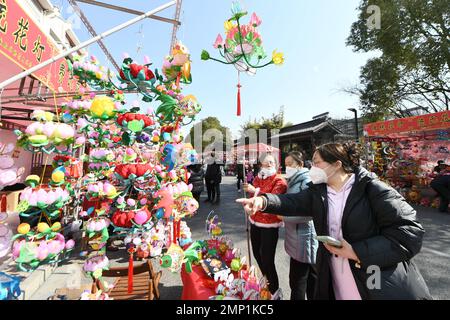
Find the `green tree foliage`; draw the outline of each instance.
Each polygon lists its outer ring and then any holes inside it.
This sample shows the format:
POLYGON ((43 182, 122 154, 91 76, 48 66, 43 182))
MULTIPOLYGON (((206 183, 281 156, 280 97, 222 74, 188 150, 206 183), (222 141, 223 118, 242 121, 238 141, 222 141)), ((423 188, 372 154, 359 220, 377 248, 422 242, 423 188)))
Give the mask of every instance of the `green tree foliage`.
POLYGON ((379 56, 371 59, 362 67, 360 77, 361 82, 358 86, 346 89, 346 91, 359 96, 362 110, 366 120, 371 121, 381 120, 388 115, 393 115, 399 117, 409 116, 407 109, 417 107, 425 109, 429 112, 436 112, 448 109, 450 101, 450 50, 450 1, 446 0, 362 0, 359 9, 360 13, 357 21, 351 26, 351 33, 347 40, 347 45, 353 47, 355 52, 370 52, 379 53, 379 56), (374 11, 369 6, 378 6, 380 10, 380 28, 373 28, 374 11))
POLYGON ((189 134, 188 138, 190 142, 199 153, 204 152, 205 148, 213 143, 218 148, 222 148, 222 150, 226 151, 228 147, 232 145, 232 136, 228 127, 222 126, 218 118, 216 117, 209 117, 204 119, 203 119, 192 127, 189 134), (222 141, 216 141, 217 137, 208 137, 208 129, 215 129, 219 131, 222 135, 222 141), (201 142, 196 142, 195 130, 201 134, 200 136, 201 142), (199 149, 201 145, 201 150, 199 149), (222 144, 222 146, 218 145, 222 144))
POLYGON ((241 126, 241 135, 243 135, 246 130, 253 129, 257 130, 262 129, 272 130, 273 129, 280 129, 287 126, 292 123, 285 123, 284 118, 284 112, 282 108, 278 113, 274 113, 268 118, 263 117, 258 120, 256 118, 253 120, 250 119, 241 126))

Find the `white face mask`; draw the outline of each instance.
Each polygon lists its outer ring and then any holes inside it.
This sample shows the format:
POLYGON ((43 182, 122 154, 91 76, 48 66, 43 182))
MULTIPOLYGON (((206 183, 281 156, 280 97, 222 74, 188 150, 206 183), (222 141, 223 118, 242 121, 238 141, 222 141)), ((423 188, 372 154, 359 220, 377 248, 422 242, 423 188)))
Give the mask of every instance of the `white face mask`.
MULTIPOLYGON (((327 183, 329 178, 325 170, 315 166, 312 166, 309 172, 311 180, 313 184, 318 184, 327 183)), ((329 165, 327 168, 330 167, 329 165)))
POLYGON ((297 173, 299 169, 298 168, 290 167, 287 166, 286 169, 286 178, 288 178, 288 179, 292 177, 297 173))
POLYGON ((275 168, 262 168, 260 172, 259 173, 260 178, 265 179, 266 179, 276 174, 276 172, 277 172, 275 168))

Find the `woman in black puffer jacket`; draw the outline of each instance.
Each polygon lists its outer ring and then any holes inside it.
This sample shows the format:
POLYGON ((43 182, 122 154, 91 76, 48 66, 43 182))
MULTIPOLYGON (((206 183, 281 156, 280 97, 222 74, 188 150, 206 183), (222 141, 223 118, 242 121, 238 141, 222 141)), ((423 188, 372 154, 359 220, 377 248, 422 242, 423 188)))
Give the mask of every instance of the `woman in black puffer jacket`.
POLYGON ((192 192, 193 196, 199 203, 201 194, 204 190, 204 171, 201 164, 194 164, 187 167, 190 173, 191 174, 189 178, 188 183, 193 185, 192 192))
POLYGON ((416 219, 416 212, 399 193, 381 181, 375 176, 359 166, 359 156, 355 144, 333 144, 322 145, 315 152, 310 175, 312 182, 307 189, 296 194, 288 194, 280 195, 266 194, 253 199, 240 199, 236 201, 244 204, 247 212, 259 211, 287 216, 312 216, 316 230, 318 235, 329 235, 341 241, 342 249, 326 244, 320 245, 317 256, 317 267, 318 277, 316 285, 315 299, 337 299, 341 300, 354 299, 432 299, 423 278, 411 259, 421 250, 424 229, 416 219))

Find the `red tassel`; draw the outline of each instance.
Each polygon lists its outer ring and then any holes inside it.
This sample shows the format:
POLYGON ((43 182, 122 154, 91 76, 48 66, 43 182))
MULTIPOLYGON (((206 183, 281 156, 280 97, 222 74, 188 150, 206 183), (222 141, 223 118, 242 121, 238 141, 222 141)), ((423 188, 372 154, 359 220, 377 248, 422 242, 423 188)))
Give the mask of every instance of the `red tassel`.
POLYGON ((237 86, 238 89, 237 96, 237 116, 241 116, 241 103, 240 88, 242 87, 239 82, 237 86))
POLYGON ((176 223, 174 219, 172 222, 172 232, 173 242, 175 245, 177 241, 176 232, 176 223))
POLYGON ((181 237, 180 232, 180 230, 181 220, 178 220, 176 224, 177 224, 177 239, 179 239, 181 237))
POLYGON ((0 205, 1 207, 0 212, 7 212, 7 197, 4 193, 3 195, 1 195, 0 205))
POLYGON ((129 252, 130 254, 129 258, 128 275, 128 294, 132 294, 133 290, 133 273, 134 269, 133 264, 133 254, 134 250, 130 248, 129 252))
POLYGON ((177 76, 176 85, 178 90, 180 87, 181 74, 180 72, 177 76))
MULTIPOLYGON (((168 242, 169 244, 172 243, 172 239, 171 234, 172 233, 168 232, 168 236, 169 240, 168 238, 169 241, 168 242)), ((169 227, 169 219, 167 219, 166 222, 169 227)))

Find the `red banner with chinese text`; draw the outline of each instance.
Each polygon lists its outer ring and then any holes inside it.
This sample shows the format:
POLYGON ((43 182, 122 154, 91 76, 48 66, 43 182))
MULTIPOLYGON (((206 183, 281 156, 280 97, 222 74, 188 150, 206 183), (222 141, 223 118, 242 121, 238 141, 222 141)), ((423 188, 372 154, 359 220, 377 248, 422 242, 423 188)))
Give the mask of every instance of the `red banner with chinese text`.
POLYGON ((435 113, 412 117, 392 120, 388 121, 371 123, 364 126, 364 130, 369 137, 374 136, 383 136, 391 134, 408 132, 443 129, 450 128, 450 111, 445 111, 443 112, 435 113))
MULTIPOLYGON (((22 8, 16 0, 0 0, 0 52, 24 70, 28 69, 60 53, 53 39, 47 36, 22 8)), ((58 87, 62 87, 64 91, 76 91, 79 86, 76 79, 71 74, 68 69, 68 65, 65 59, 61 59, 32 74, 48 87, 54 91, 58 91, 58 87)))

